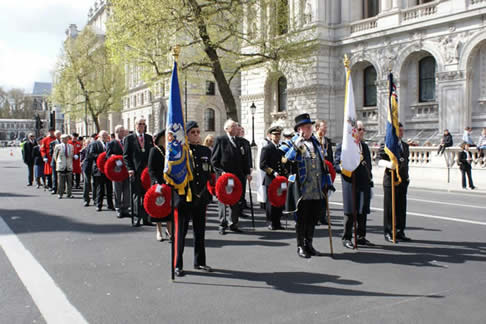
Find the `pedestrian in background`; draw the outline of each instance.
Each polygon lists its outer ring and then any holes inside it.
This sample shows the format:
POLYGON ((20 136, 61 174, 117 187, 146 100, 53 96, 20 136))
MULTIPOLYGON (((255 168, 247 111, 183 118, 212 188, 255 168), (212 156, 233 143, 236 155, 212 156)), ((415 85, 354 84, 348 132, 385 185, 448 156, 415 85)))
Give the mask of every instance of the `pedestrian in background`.
MULTIPOLYGON (((33 149, 34 171, 34 176, 37 184, 37 188, 41 188, 41 181, 42 179, 42 184, 45 190, 46 188, 46 183, 44 173, 44 163, 40 150, 40 145, 35 145, 33 149)), ((42 139, 39 139, 40 143, 42 139)))
POLYGON ((482 130, 482 132, 479 138, 477 146, 479 151, 479 163, 482 164, 482 167, 486 167, 485 151, 486 149, 486 128, 485 126, 482 130))
POLYGON ((439 148, 437 153, 438 155, 442 155, 447 147, 451 147, 453 144, 453 140, 452 136, 449 132, 448 129, 445 129, 443 135, 442 140, 441 138, 441 143, 439 144, 439 148))
POLYGON ((212 151, 214 144, 214 136, 210 134, 206 136, 203 142, 203 145, 211 149, 212 151))
POLYGON ((458 164, 460 168, 462 177, 462 187, 463 189, 467 189, 466 182, 466 176, 467 176, 469 184, 469 188, 472 190, 476 189, 475 188, 472 178, 472 168, 471 164, 472 160, 472 155, 470 151, 469 150, 469 145, 465 142, 463 142, 460 147, 461 147, 462 151, 459 153, 458 158, 458 164))
POLYGON ((32 186, 33 182, 34 174, 34 162, 33 149, 37 144, 35 140, 35 136, 33 133, 29 133, 27 139, 24 143, 22 151, 23 159, 23 160, 27 167, 28 171, 28 181, 27 186, 32 186))
POLYGON ((462 141, 469 145, 469 147, 473 147, 476 146, 473 141, 472 138, 471 134, 472 132, 472 127, 468 127, 470 126, 466 127, 465 128, 462 139, 464 140, 462 141))

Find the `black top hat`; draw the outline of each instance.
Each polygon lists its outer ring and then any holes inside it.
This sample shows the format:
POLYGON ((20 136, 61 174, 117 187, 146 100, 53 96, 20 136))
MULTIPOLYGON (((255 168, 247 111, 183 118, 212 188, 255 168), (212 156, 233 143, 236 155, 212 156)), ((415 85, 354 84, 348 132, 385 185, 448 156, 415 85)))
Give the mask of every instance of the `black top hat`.
POLYGON ((273 126, 268 129, 268 134, 281 134, 282 130, 283 129, 279 126, 273 126))
POLYGON ((311 120, 310 115, 306 113, 302 114, 301 114, 295 117, 295 122, 294 131, 297 131, 297 128, 300 126, 307 124, 315 124, 315 122, 311 120))
POLYGON ((187 121, 186 128, 186 134, 190 132, 189 131, 193 128, 199 128, 199 127, 196 121, 189 121, 188 123, 187 121))

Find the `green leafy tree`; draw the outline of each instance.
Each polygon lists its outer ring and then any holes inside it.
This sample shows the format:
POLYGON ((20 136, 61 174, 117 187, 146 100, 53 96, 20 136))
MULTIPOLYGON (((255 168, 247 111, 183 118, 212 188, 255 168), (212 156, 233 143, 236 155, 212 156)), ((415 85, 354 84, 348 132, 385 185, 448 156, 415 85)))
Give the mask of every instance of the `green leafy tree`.
POLYGON ((97 131, 100 131, 99 119, 101 115, 116 111, 120 111, 122 107, 122 98, 124 91, 124 76, 123 69, 118 65, 111 62, 107 53, 103 35, 96 35, 88 25, 78 36, 66 40, 56 68, 54 87, 52 97, 53 102, 62 106, 65 113, 70 115, 75 120, 83 116, 86 107, 89 115, 95 124, 97 131))
POLYGON ((111 18, 108 25, 107 43, 116 62, 135 65, 143 67, 143 78, 148 82, 166 77, 170 72, 170 66, 172 61, 171 50, 177 43, 181 48, 179 70, 203 71, 211 73, 214 77, 229 117, 237 120, 237 106, 230 85, 242 69, 257 65, 262 65, 273 71, 282 71, 285 67, 285 62, 303 62, 307 52, 315 50, 315 35, 310 32, 289 32, 289 28, 294 22, 289 22, 288 0, 222 0, 214 1, 192 0, 141 0, 137 1, 127 0, 110 0, 111 18), (259 12, 269 12, 265 25, 254 23, 259 12))

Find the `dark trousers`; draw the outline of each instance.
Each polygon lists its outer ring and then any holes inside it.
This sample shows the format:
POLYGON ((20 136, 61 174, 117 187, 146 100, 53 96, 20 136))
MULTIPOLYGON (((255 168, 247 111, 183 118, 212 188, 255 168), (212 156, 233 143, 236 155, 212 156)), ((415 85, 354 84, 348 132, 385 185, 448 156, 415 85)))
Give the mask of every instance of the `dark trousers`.
POLYGON ((102 207, 103 203, 103 200, 106 194, 108 208, 113 208, 113 194, 112 183, 111 181, 107 179, 105 175, 100 175, 102 176, 94 176, 94 187, 93 192, 96 192, 96 196, 95 203, 98 207, 102 207))
POLYGON ((48 175, 45 175, 45 177, 47 181, 47 187, 52 188, 52 174, 48 175))
MULTIPOLYGON (((395 186, 395 204, 396 224, 396 228, 397 232, 404 232, 406 225, 407 196, 408 186, 408 182, 395 186)), ((392 235, 392 186, 383 186, 384 192, 384 234, 392 235)))
POLYGON ((52 188, 54 193, 57 193, 58 183, 57 171, 55 169, 55 164, 54 164, 52 172, 52 188))
POLYGON ((322 200, 303 200, 299 203, 296 215, 296 223, 297 245, 300 247, 308 246, 312 246, 312 243, 314 235, 315 226, 317 223, 318 217, 322 208, 322 200))
POLYGON ((143 200, 145 192, 143 189, 140 178, 140 174, 136 172, 135 176, 130 178, 131 191, 132 197, 131 195, 133 210, 132 212, 134 216, 139 219, 142 219, 144 223, 148 223, 149 219, 148 215, 145 210, 143 204, 143 200))
MULTIPOLYGON (((232 206, 228 206, 230 211, 230 218, 231 222, 230 226, 234 227, 238 227, 239 217, 240 217, 242 208, 239 202, 236 203, 236 204, 232 206)), ((225 205, 218 201, 218 210, 219 224, 219 228, 227 228, 228 226, 227 213, 227 205, 225 205)), ((242 184, 244 183, 245 179, 244 177, 238 177, 242 184)), ((242 196, 245 196, 245 191, 243 191, 242 196)), ((240 200, 241 202, 241 197, 240 200)))
POLYGON ((119 212, 124 213, 128 213, 128 211, 130 204, 130 194, 129 181, 127 178, 127 180, 120 182, 114 182, 115 196, 115 207, 119 212))
POLYGON ((95 203, 96 201, 96 192, 93 188, 95 187, 92 184, 93 178, 91 174, 85 172, 84 175, 83 195, 83 197, 84 201, 89 203, 90 201, 90 192, 92 192, 93 200, 95 203))
POLYGON ((185 244, 185 239, 188 230, 189 222, 192 218, 193 233, 194 237, 194 266, 206 266, 205 241, 206 213, 206 205, 202 206, 198 206, 191 204, 181 203, 176 214, 174 223, 175 229, 175 267, 181 269, 183 268, 183 255, 185 244))
POLYGON ((327 204, 325 199, 323 199, 322 202, 322 211, 320 215, 319 214, 319 219, 320 223, 326 225, 328 224, 327 211, 327 204))
MULTIPOLYGON (((265 206, 267 223, 268 221, 274 229, 281 226, 281 219, 282 215, 283 207, 275 207, 270 204, 270 202, 267 202, 265 206)), ((268 192, 268 188, 266 185, 265 188, 266 192, 268 192)))
MULTIPOLYGON (((345 214, 344 217, 344 230, 342 239, 345 240, 350 240, 352 239, 353 227, 353 219, 354 219, 352 214, 345 214)), ((366 232, 367 214, 357 214, 357 234, 358 238, 362 238, 366 237, 366 232)))
POLYGON ((466 169, 461 169, 462 179, 462 187, 465 188, 466 188, 466 174, 468 179, 470 189, 471 188, 474 188, 472 177, 471 167, 466 169))
POLYGON ((79 173, 73 173, 72 178, 73 176, 73 180, 72 182, 76 188, 79 188, 80 186, 80 182, 81 174, 79 173))
POLYGON ((32 184, 33 182, 34 174, 33 170, 34 164, 33 162, 28 162, 30 163, 26 163, 28 170, 28 184, 32 184))

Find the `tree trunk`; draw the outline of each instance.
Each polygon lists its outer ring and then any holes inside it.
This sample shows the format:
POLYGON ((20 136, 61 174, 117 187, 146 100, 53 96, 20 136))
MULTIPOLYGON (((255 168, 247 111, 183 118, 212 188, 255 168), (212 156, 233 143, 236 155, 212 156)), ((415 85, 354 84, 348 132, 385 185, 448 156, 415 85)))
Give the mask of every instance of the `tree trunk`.
POLYGON ((236 102, 228 82, 222 68, 217 51, 212 45, 212 43, 208 33, 206 23, 202 15, 201 9, 196 0, 188 0, 188 2, 193 9, 199 32, 199 34, 204 44, 204 50, 211 62, 212 66, 212 73, 215 79, 226 109, 227 116, 233 120, 238 121, 238 118, 236 102))

